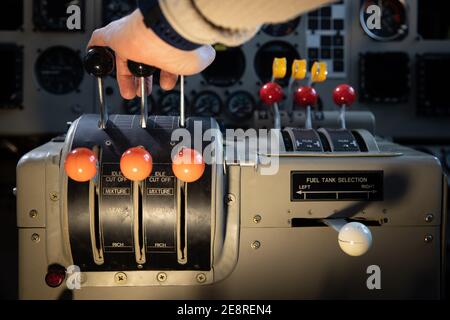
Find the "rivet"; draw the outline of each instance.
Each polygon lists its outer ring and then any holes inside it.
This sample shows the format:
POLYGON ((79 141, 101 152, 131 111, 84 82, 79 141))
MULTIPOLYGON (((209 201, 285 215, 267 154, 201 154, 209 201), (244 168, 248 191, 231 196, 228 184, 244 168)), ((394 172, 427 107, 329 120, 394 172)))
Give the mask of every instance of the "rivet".
POLYGON ((30 211, 29 214, 30 218, 34 218, 33 219, 37 217, 38 215, 38 214, 37 210, 34 210, 34 209, 30 211))
POLYGON ((255 250, 260 248, 261 244, 260 242, 256 240, 257 241, 255 241, 251 244, 251 248, 255 249, 255 250))
POLYGON ((39 234, 35 233, 33 235, 32 233, 31 239, 32 241, 38 243, 40 241, 40 237, 39 234))

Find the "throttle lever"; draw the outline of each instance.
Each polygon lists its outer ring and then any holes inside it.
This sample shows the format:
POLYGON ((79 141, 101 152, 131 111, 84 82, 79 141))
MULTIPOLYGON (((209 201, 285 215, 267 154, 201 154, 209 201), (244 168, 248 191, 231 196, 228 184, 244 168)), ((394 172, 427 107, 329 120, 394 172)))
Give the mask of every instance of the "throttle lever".
POLYGON ((128 60, 127 64, 130 71, 135 77, 139 79, 140 84, 141 100, 141 118, 140 123, 142 128, 146 128, 147 119, 148 115, 148 106, 147 89, 145 83, 145 78, 152 76, 157 69, 155 67, 129 60, 128 60))
POLYGON ((89 48, 84 58, 83 64, 86 71, 91 75, 97 78, 98 90, 99 94, 100 110, 100 120, 99 127, 105 130, 108 119, 108 108, 105 99, 104 89, 103 82, 103 78, 109 75, 114 71, 115 63, 114 53, 109 48, 96 46, 89 48))

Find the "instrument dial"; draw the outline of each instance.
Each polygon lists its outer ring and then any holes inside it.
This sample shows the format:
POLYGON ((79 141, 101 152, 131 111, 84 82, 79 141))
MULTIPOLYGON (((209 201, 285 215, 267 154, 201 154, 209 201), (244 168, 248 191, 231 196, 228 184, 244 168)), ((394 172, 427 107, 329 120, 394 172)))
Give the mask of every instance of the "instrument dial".
MULTIPOLYGON (((178 116, 180 112, 180 92, 177 90, 173 90, 162 95, 159 101, 158 106, 159 113, 164 115, 173 116, 178 116)), ((187 109, 188 103, 188 102, 186 98, 185 99, 185 106, 187 109)))
POLYGON ((238 82, 242 77, 245 70, 246 62, 244 53, 240 47, 226 47, 222 45, 215 45, 214 47, 216 51, 216 56, 213 63, 204 70, 201 74, 208 84, 220 87, 224 87, 231 86, 238 82))
POLYGON ((215 93, 211 91, 204 91, 198 95, 195 99, 193 103, 193 110, 194 114, 200 116, 211 117, 215 116, 219 114, 222 106, 221 98, 215 93))
POLYGON ((252 96, 248 92, 242 91, 237 91, 230 96, 227 102, 227 111, 230 115, 232 117, 237 120, 245 120, 251 117, 255 108, 255 102, 252 96))
POLYGON ((398 40, 405 37, 408 34, 408 30, 406 6, 403 0, 365 0, 361 7, 360 14, 360 22, 363 29, 370 38, 379 41, 385 41, 398 40), (377 23, 377 19, 379 19, 379 23, 377 23))
POLYGON ((60 95, 69 93, 77 89, 83 80, 84 72, 83 65, 79 53, 69 48, 60 46, 56 46, 48 49, 41 53, 36 62, 35 71, 38 83, 43 89, 51 93, 60 95))
POLYGON ((300 59, 300 56, 296 48, 290 43, 283 41, 276 40, 278 41, 271 41, 266 43, 259 48, 255 56, 254 65, 256 73, 262 82, 267 82, 271 81, 272 73, 273 69, 272 68, 274 58, 286 57, 287 63, 288 68, 286 76, 282 79, 278 79, 278 83, 286 87, 291 76, 291 71, 290 67, 295 59, 300 59))

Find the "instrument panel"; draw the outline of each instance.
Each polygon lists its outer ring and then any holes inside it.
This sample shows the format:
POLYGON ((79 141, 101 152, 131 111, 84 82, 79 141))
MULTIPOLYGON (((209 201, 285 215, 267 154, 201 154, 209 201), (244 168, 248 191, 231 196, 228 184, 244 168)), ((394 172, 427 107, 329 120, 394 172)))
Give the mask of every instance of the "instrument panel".
MULTIPOLYGON (((271 75, 270 64, 274 57, 286 57, 289 65, 294 58, 308 59, 308 66, 319 59, 328 63, 328 80, 315 86, 320 98, 319 104, 325 110, 336 110, 332 97, 332 88, 346 81, 358 89, 358 99, 352 109, 374 112, 377 120, 377 134, 400 140, 449 140, 450 136, 448 126, 450 107, 440 75, 450 72, 450 41, 448 34, 449 23, 440 12, 446 12, 445 8, 435 9, 424 1, 382 0, 380 7, 380 21, 373 21, 373 6, 380 1, 366 0, 362 1, 340 1, 305 14, 286 23, 264 26, 252 40, 236 48, 230 48, 216 44, 217 57, 214 63, 200 74, 185 78, 187 115, 214 116, 222 127, 247 127, 253 124, 255 111, 264 111, 265 106, 260 103, 258 95, 259 88, 271 75), (372 28, 374 23, 379 23, 379 28, 372 28)), ((56 134, 66 131, 66 122, 72 121, 84 113, 96 112, 98 108, 94 80, 85 76, 81 64, 81 58, 92 31, 133 11, 136 6, 134 0, 97 0, 93 1, 75 0, 49 0, 17 1, 7 0, 10 11, 0 14, 0 61, 3 72, 0 76, 0 135, 56 134), (81 9, 81 30, 70 31, 65 25, 68 5, 78 5, 81 9)), ((164 92, 156 84, 149 102, 152 114, 176 115, 179 101, 178 91, 164 92)), ((114 77, 105 80, 106 97, 112 113, 135 114, 139 108, 139 100, 127 101, 121 98, 114 77)), ((287 78, 279 83, 288 86, 287 78)))

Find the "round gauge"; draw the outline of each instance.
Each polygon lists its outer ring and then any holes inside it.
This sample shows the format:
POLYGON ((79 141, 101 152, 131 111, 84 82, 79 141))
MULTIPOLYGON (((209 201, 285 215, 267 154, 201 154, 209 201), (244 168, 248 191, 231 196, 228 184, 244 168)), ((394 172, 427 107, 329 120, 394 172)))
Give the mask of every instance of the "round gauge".
POLYGON ((245 57, 243 51, 238 47, 229 48, 222 45, 216 45, 215 48, 216 52, 216 56, 213 63, 201 73, 205 80, 212 85, 222 87, 231 86, 240 80, 245 70, 245 57))
MULTIPOLYGON (((127 114, 134 115, 140 115, 141 105, 140 106, 141 101, 141 97, 135 97, 134 99, 130 100, 125 100, 124 98, 122 105, 123 109, 127 114)), ((154 103, 153 98, 149 95, 147 99, 148 106, 148 110, 149 116, 152 112, 152 111, 154 103)))
POLYGON ((245 120, 251 117, 255 108, 255 102, 252 96, 248 92, 244 91, 237 91, 231 95, 228 99, 226 109, 230 116, 237 120, 245 120))
POLYGON ((127 15, 134 11, 136 8, 136 0, 103 0, 103 24, 106 25, 127 15))
POLYGON ((84 18, 84 14, 85 0, 34 0, 33 3, 33 19, 34 25, 37 30, 44 31, 70 31, 67 26, 67 20, 69 16, 67 12, 67 8, 72 5, 74 5, 80 8, 81 12, 82 19, 84 18))
POLYGON ((361 7, 360 14, 360 22, 362 27, 368 36, 377 41, 385 41, 398 40, 404 38, 408 32, 407 17, 406 6, 403 0, 366 0, 361 7))
MULTIPOLYGON (((178 116, 180 112, 180 92, 177 90, 173 90, 171 91, 166 93, 162 95, 160 99, 159 98, 158 109, 160 114, 171 116, 178 116)), ((185 99, 185 108, 187 108, 188 104, 188 102, 186 98, 185 99)))
POLYGON ((294 19, 284 23, 276 24, 269 24, 265 25, 262 27, 262 31, 268 35, 275 37, 281 37, 286 36, 290 34, 295 31, 298 26, 300 22, 300 17, 294 19))
POLYGON ((35 71, 38 83, 45 90, 53 94, 67 94, 77 89, 81 83, 84 75, 84 71, 81 59, 78 52, 66 47, 56 46, 43 51, 38 58, 35 65, 35 71))
POLYGON ((272 66, 274 58, 286 57, 287 61, 288 70, 286 76, 278 81, 281 85, 286 86, 289 81, 291 70, 290 66, 291 66, 294 59, 299 59, 300 57, 296 49, 289 43, 282 41, 272 41, 267 43, 260 47, 255 56, 254 64, 255 70, 257 74, 261 81, 267 82, 271 80, 272 72, 272 66))
POLYGON ((211 117, 219 114, 221 109, 222 103, 219 95, 211 91, 205 91, 196 96, 192 106, 193 111, 195 115, 200 116, 211 117))

